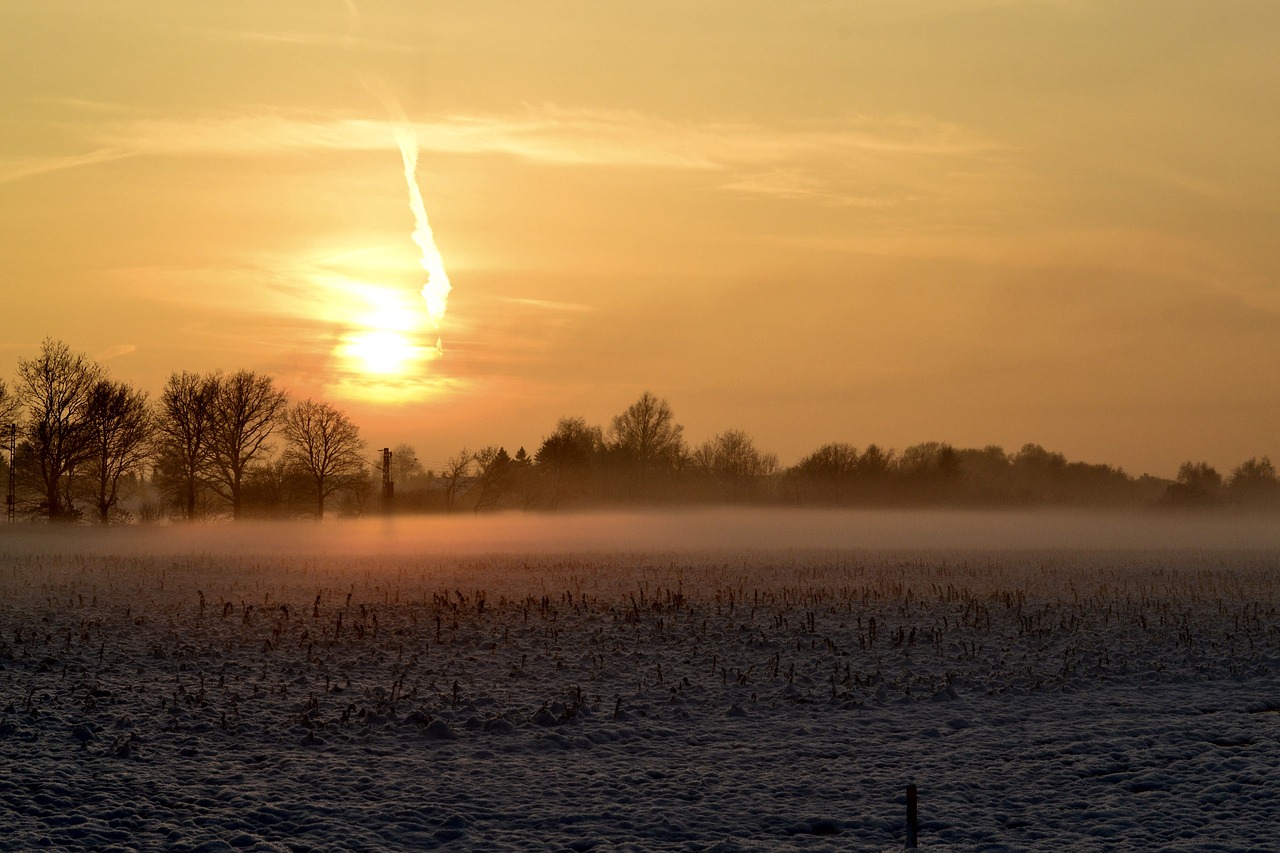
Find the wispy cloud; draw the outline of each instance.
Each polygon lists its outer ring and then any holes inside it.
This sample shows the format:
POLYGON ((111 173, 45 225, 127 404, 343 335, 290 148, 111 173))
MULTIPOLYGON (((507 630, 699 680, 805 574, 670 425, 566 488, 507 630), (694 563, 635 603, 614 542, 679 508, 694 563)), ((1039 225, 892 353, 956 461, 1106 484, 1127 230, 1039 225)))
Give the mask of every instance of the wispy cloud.
MULTIPOLYGON (((974 156, 996 152, 997 146, 956 125, 918 118, 855 116, 826 123, 778 127, 732 122, 678 122, 632 111, 574 110, 549 106, 506 115, 453 115, 413 125, 422 150, 446 153, 504 154, 542 163, 688 169, 728 169, 740 166, 782 163, 800 156, 882 155, 942 157, 974 156)), ((350 116, 257 114, 215 117, 192 121, 148 120, 124 124, 107 134, 104 141, 114 147, 155 154, 249 156, 304 149, 335 150, 382 150, 392 146, 394 140, 385 121, 350 116)))
POLYGON ((103 148, 80 154, 39 157, 12 157, 0 158, 0 185, 49 173, 99 164, 136 156, 140 151, 114 147, 103 148))
POLYGON ((1114 270, 1122 274, 1198 283, 1214 281, 1223 289, 1236 290, 1227 283, 1244 279, 1212 245, 1148 228, 1120 226, 1086 227, 1032 227, 1024 230, 1006 229, 998 233, 985 233, 980 240, 961 228, 936 228, 893 229, 836 236, 812 236, 784 238, 779 243, 786 248, 814 252, 932 260, 1020 270, 1114 270))
POLYGON ((733 177, 720 185, 722 189, 743 193, 770 196, 783 199, 816 200, 844 206, 870 208, 885 208, 897 206, 904 202, 904 198, 869 195, 861 195, 834 187, 830 182, 798 168, 792 168, 762 172, 744 173, 733 177))
POLYGON ((593 306, 577 303, 571 303, 541 299, 517 297, 504 297, 503 301, 515 305, 524 306, 551 311, 566 313, 589 313, 596 310, 593 306))
POLYGON ((271 47, 335 48, 357 49, 378 52, 410 53, 418 50, 417 46, 373 40, 353 34, 336 31, 294 30, 246 30, 225 28, 191 27, 168 24, 155 26, 159 29, 201 39, 230 42, 256 43, 271 47))
POLYGON ((246 31, 244 32, 227 32, 220 34, 227 38, 251 42, 258 42, 274 45, 289 45, 326 47, 342 46, 347 42, 342 36, 329 33, 307 32, 260 32, 246 31))
POLYGON ((133 344, 118 344, 109 347, 96 354, 93 360, 100 361, 105 361, 133 353, 137 350, 137 346, 133 344))
MULTIPOLYGON (((905 116, 858 116, 774 126, 747 122, 677 121, 633 111, 570 109, 549 105, 507 114, 456 114, 412 125, 422 153, 500 155, 547 166, 670 170, 724 174, 718 185, 724 190, 855 206, 890 206, 922 186, 933 189, 955 182, 959 176, 990 172, 993 162, 999 167, 1007 153, 998 145, 961 126, 925 118, 905 116)), ((101 137, 103 149, 159 156, 224 157, 276 156, 295 151, 382 151, 394 146, 395 136, 386 121, 339 114, 240 114, 189 120, 153 119, 120 123, 101 137)))

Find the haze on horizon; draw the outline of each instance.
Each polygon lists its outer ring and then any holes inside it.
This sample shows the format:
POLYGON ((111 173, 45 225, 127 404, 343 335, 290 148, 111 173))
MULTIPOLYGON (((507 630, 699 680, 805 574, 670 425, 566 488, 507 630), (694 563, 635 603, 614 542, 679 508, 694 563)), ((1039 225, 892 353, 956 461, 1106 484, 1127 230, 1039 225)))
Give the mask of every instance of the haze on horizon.
POLYGON ((248 559, 268 556, 289 559, 307 572, 307 559, 414 559, 428 562, 516 555, 532 559, 578 558, 607 553, 623 565, 678 560, 697 554, 726 554, 750 563, 756 556, 771 560, 827 558, 833 561, 909 560, 924 554, 931 560, 981 561, 1010 553, 1036 554, 1038 559, 1070 562, 1081 554, 1113 553, 1119 565, 1137 558, 1181 553, 1220 554, 1247 561, 1250 554, 1271 553, 1280 548, 1280 530, 1269 515, 1175 514, 1122 510, 805 509, 704 507, 675 510, 614 510, 593 512, 472 514, 305 521, 237 521, 229 537, 228 522, 87 527, 0 524, 0 552, 10 557, 88 555, 248 559))
POLYGON ((272 373, 295 399, 323 395, 349 410, 373 447, 412 443, 424 461, 442 460, 462 445, 535 445, 564 415, 604 424, 647 387, 668 400, 692 442, 739 427, 788 465, 830 440, 903 448, 927 440, 1015 449, 1031 441, 1078 459, 1171 477, 1183 460, 1205 460, 1225 471, 1251 456, 1279 457, 1280 389, 1278 83, 1273 44, 1280 8, 1267 2, 1107 3, 1096 0, 923 0, 913 3, 651 3, 624 9, 574 0, 540 8, 498 0, 430 10, 404 0, 345 2, 36 4, 1 0, 0 230, 5 248, 2 375, 54 336, 155 395, 172 370, 250 369, 272 373), (369 90, 373 79, 395 100, 419 148, 417 179, 454 289, 438 337, 413 315, 423 279, 392 110, 369 90), (358 368, 339 357, 341 341, 370 330, 417 336, 413 373, 371 376, 397 355, 384 348, 358 368))

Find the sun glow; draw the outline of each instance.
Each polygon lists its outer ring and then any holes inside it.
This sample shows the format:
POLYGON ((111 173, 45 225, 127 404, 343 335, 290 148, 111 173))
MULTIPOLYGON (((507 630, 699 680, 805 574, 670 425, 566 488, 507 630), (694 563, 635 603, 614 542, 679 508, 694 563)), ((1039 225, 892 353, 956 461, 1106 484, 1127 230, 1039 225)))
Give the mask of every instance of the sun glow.
POLYGON ((348 280, 342 286, 343 295, 340 321, 344 327, 335 350, 342 373, 363 386, 365 396, 378 397, 379 384, 395 385, 397 397, 403 396, 405 382, 423 375, 427 363, 440 355, 440 343, 428 343, 434 336, 428 332, 428 319, 412 294, 397 289, 348 280))
POLYGON ((408 337, 399 332, 383 330, 350 333, 343 347, 343 355, 352 365, 358 365, 362 373, 378 376, 399 376, 405 374, 409 366, 420 360, 420 347, 415 346, 408 337))

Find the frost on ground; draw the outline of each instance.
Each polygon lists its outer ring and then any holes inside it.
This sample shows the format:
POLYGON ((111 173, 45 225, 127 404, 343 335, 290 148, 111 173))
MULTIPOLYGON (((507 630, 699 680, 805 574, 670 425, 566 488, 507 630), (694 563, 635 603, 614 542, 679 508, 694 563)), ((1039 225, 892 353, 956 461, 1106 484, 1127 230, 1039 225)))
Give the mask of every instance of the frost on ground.
POLYGON ((884 850, 903 846, 906 783, 919 785, 923 850, 1273 850, 1280 819, 1280 682, 1280 555, 1273 551, 1072 551, 658 550, 432 555, 165 550, 21 548, 0 537, 0 773, 1 849, 352 850, 410 849, 735 850, 884 850))

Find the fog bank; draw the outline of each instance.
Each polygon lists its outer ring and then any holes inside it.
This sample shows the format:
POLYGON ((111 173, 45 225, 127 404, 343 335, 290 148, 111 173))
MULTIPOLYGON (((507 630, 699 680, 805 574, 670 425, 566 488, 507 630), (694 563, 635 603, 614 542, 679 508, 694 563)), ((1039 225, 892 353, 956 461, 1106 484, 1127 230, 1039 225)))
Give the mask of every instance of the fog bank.
POLYGON ((833 511, 723 508, 707 509, 553 515, 515 514, 383 518, 322 522, 228 522, 160 527, 141 526, 98 528, 19 524, 0 527, 0 553, 201 554, 249 555, 254 554, 436 556, 500 553, 642 552, 732 550, 1111 550, 1280 550, 1280 527, 1272 517, 1195 514, 1022 511, 833 511))

